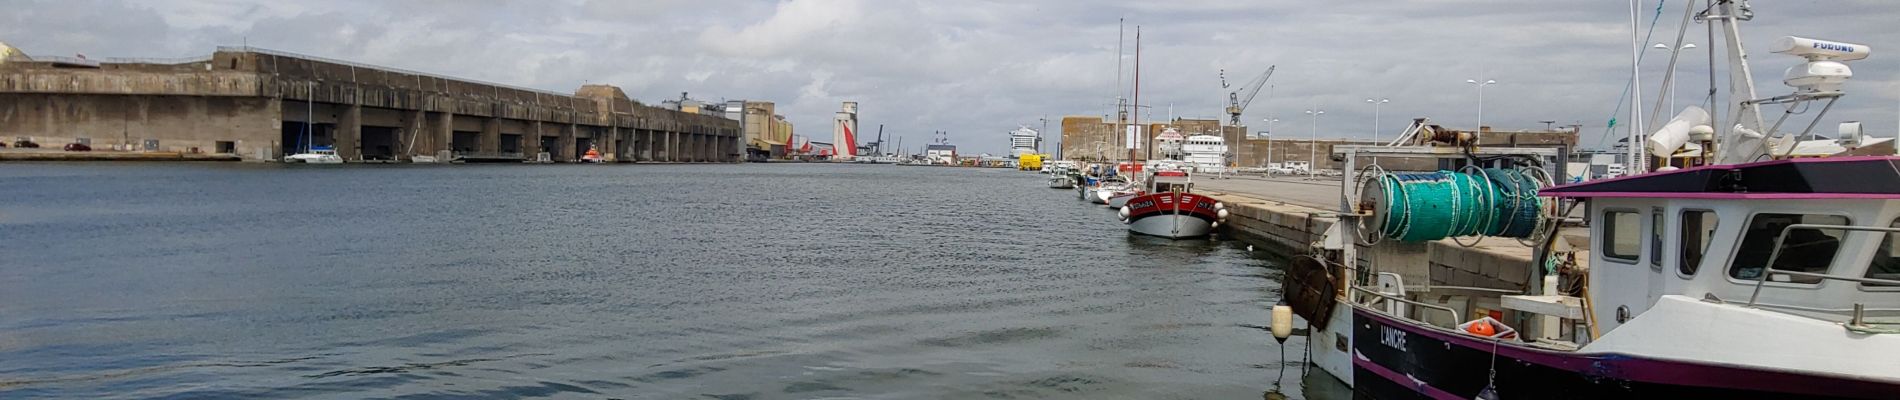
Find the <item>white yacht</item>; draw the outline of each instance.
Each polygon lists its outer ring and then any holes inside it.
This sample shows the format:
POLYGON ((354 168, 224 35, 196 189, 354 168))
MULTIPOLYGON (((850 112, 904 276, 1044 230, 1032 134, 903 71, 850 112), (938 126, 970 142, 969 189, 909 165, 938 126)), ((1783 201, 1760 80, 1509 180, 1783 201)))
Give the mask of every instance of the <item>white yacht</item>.
POLYGON ((322 164, 342 164, 344 161, 331 146, 311 146, 304 152, 285 157, 284 162, 291 163, 322 164))

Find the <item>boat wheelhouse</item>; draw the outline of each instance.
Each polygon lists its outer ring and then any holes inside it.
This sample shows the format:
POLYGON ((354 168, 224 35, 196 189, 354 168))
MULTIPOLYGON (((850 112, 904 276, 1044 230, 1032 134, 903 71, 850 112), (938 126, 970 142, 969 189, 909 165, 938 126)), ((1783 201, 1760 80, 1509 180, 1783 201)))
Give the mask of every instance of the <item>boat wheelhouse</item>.
POLYGON ((1561 186, 1540 193, 1582 202, 1591 228, 1585 245, 1588 263, 1551 272, 1563 278, 1583 277, 1587 282, 1546 285, 1547 294, 1530 295, 1497 288, 1411 288, 1381 277, 1378 284, 1351 288, 1352 382, 1358 390, 1382 398, 1470 398, 1482 392, 1541 398, 1829 398, 1880 399, 1900 395, 1900 326, 1900 252, 1893 246, 1900 229, 1900 157, 1855 157, 1718 165, 1561 186), (1479 335, 1469 328, 1472 323, 1499 324, 1488 332, 1530 330, 1516 337, 1479 335), (1468 298, 1463 308, 1421 300, 1451 293, 1468 298), (1499 304, 1498 319, 1473 319, 1477 304, 1499 304))

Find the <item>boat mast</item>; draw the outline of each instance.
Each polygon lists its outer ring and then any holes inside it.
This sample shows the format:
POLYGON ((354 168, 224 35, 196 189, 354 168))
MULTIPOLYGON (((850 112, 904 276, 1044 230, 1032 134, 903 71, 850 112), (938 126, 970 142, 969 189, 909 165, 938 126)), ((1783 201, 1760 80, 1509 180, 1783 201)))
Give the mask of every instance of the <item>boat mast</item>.
MULTIPOLYGON (((1733 0, 1709 0, 1716 3, 1716 14, 1703 17, 1720 25, 1729 60, 1730 95, 1732 99, 1732 122, 1716 128, 1723 133, 1719 138, 1717 164, 1728 164, 1752 162, 1769 153, 1764 145, 1743 145, 1744 140, 1756 135, 1764 135, 1770 132, 1761 132, 1763 121, 1757 105, 1751 101, 1758 98, 1753 82, 1752 71, 1747 62, 1747 58, 1740 35, 1738 22, 1752 20, 1753 14, 1745 3, 1738 9, 1733 0)), ((1772 137, 1754 137, 1765 145, 1772 137)))
POLYGON ((307 112, 305 124, 303 146, 304 146, 303 153, 309 153, 312 146, 313 139, 312 124, 313 119, 314 87, 314 80, 307 85, 308 90, 306 94, 307 106, 307 112))
MULTIPOLYGON (((1125 26, 1125 18, 1118 18, 1118 37, 1116 62, 1117 68, 1115 91, 1116 104, 1115 109, 1116 125, 1104 142, 1113 143, 1113 136, 1119 133, 1114 131, 1122 130, 1128 119, 1127 108, 1127 100, 1121 88, 1124 62, 1125 26)), ((1107 155, 1101 156, 1107 161, 1107 155)))
POLYGON ((1631 122, 1627 124, 1628 134, 1626 147, 1628 159, 1625 164, 1627 168, 1624 174, 1633 175, 1647 172, 1647 154, 1643 151, 1644 143, 1641 138, 1641 132, 1644 128, 1643 115, 1640 109, 1642 104, 1641 98, 1640 63, 1642 47, 1638 34, 1640 28, 1639 7, 1640 0, 1630 0, 1630 32, 1632 53, 1631 66, 1632 73, 1630 90, 1631 100, 1630 104, 1631 122))
MULTIPOLYGON (((1138 25, 1135 43, 1135 53, 1133 83, 1133 97, 1134 107, 1139 107, 1139 93, 1141 44, 1140 40, 1141 34, 1141 29, 1138 25)), ((1129 152, 1128 162, 1133 170, 1136 160, 1136 149, 1140 144, 1139 113, 1133 114, 1133 121, 1129 126, 1130 131, 1128 148, 1129 152)))

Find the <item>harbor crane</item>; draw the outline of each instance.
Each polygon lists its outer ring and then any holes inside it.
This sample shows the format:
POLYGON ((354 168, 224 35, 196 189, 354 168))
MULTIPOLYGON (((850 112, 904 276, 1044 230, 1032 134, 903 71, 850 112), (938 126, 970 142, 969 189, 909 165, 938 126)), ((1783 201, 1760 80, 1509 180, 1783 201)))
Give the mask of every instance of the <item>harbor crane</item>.
MULTIPOLYGON (((1273 73, 1276 67, 1271 65, 1262 74, 1243 85, 1228 93, 1228 104, 1225 110, 1230 117, 1230 126, 1241 126, 1241 116, 1245 109, 1258 94, 1260 90, 1273 73)), ((1229 89, 1231 86, 1225 78, 1225 72, 1222 68, 1220 75, 1222 89, 1229 89)))

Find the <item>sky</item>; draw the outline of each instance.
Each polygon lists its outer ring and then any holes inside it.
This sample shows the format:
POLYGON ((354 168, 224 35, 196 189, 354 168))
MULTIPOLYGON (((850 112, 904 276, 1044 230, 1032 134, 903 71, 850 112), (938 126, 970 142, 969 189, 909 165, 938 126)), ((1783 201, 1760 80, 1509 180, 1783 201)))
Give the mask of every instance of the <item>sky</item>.
MULTIPOLYGON (((1007 133, 1021 124, 1040 129, 1046 117, 1052 142, 1062 117, 1111 114, 1116 96, 1130 97, 1135 29, 1141 29, 1141 119, 1221 118, 1229 90, 1221 87, 1220 70, 1235 87, 1275 65, 1276 71, 1242 117, 1251 132, 1270 131, 1276 137, 1392 137, 1415 117, 1466 130, 1479 119, 1479 90, 1465 80, 1498 81, 1483 88, 1483 122, 1497 129, 1542 129, 1546 120, 1583 125, 1582 144, 1603 144, 1608 119, 1630 120, 1617 109, 1632 71, 1629 1, 1534 1, 1421 0, 1399 1, 1194 0, 1149 1, 825 0, 560 0, 536 1, 436 0, 291 2, 266 0, 0 0, 0 40, 33 55, 176 58, 208 55, 218 46, 245 45, 568 93, 587 83, 615 84, 649 105, 687 93, 698 100, 772 100, 801 133, 828 142, 832 115, 844 100, 861 103, 860 129, 871 136, 881 124, 887 137, 904 137, 906 147, 920 147, 938 130, 967 152, 1005 153, 1007 133), (1123 20, 1127 53, 1117 57, 1123 20), (1368 98, 1390 99, 1375 111, 1368 98), (1304 111, 1325 111, 1316 120, 1304 111)), ((1851 63, 1855 73, 1843 98, 1815 130, 1831 136, 1838 121, 1862 120, 1871 136, 1893 136, 1900 117, 1900 32, 1888 25, 1900 19, 1900 2, 1885 0, 1754 1, 1756 19, 1743 25, 1743 40, 1762 95, 1789 93, 1779 77, 1801 59, 1766 51, 1775 37, 1795 35, 1871 45, 1873 57, 1851 63)), ((1691 23, 1679 79, 1679 107, 1698 103, 1710 86, 1705 25, 1691 23)), ((1686 2, 1666 0, 1658 21, 1655 0, 1640 0, 1643 33, 1656 21, 1649 43, 1675 42, 1686 2)), ((1645 115, 1655 106, 1669 51, 1645 49, 1641 68, 1645 115)))

